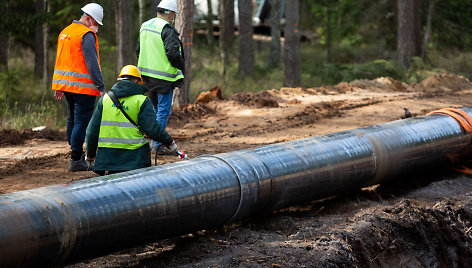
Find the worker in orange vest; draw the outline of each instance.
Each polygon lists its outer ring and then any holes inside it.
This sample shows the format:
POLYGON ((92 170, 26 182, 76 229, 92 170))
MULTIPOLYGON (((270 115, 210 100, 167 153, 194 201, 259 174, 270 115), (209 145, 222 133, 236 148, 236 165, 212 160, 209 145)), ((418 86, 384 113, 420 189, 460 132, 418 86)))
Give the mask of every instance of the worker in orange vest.
POLYGON ((103 15, 103 8, 99 5, 95 3, 90 3, 82 7, 82 15, 80 20, 75 20, 59 34, 56 61, 52 84, 52 90, 55 90, 55 99, 60 100, 65 96, 69 115, 67 122, 67 132, 68 140, 71 150, 71 156, 69 170, 73 172, 91 170, 84 158, 85 154, 83 148, 87 126, 92 116, 96 100, 96 96, 103 96, 106 92, 99 59, 99 47, 96 33, 98 32, 98 25, 102 25, 103 15))

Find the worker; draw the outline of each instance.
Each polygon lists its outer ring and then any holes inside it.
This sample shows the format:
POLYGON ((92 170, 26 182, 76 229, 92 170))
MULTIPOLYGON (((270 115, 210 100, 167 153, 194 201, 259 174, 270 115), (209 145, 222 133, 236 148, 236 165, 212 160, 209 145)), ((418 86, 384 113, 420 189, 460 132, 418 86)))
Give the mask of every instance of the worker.
POLYGON ((85 139, 86 129, 93 113, 96 100, 96 96, 103 96, 105 93, 105 86, 100 64, 99 55, 99 48, 97 34, 99 25, 103 25, 103 8, 99 5, 95 3, 90 3, 81 8, 82 14, 80 20, 75 20, 60 33, 58 40, 56 60, 52 83, 52 88, 55 92, 54 96, 56 100, 61 100, 65 95, 68 110, 67 129, 68 142, 71 149, 69 171, 85 171, 90 169, 84 158, 83 144, 85 139))
POLYGON ((143 81, 137 66, 128 65, 123 67, 118 77, 118 81, 106 95, 99 99, 86 133, 86 145, 87 159, 95 160, 93 171, 100 175, 117 173, 151 166, 151 151, 147 140, 144 135, 160 142, 173 154, 178 155, 177 145, 172 138, 158 123, 150 101, 144 94, 148 89, 142 85, 143 81))
MULTIPOLYGON (((172 24, 174 23, 175 17, 178 12, 176 0, 162 0, 157 7, 157 17, 143 23, 141 27, 137 46, 138 62, 138 67, 141 72, 144 81, 144 85, 148 88, 151 101, 156 115, 156 119, 165 131, 168 119, 172 112, 172 101, 174 88, 182 86, 185 70, 184 61, 183 47, 179 38, 179 34, 172 24)), ((158 154, 172 154, 157 141, 153 140, 152 150, 158 154)))

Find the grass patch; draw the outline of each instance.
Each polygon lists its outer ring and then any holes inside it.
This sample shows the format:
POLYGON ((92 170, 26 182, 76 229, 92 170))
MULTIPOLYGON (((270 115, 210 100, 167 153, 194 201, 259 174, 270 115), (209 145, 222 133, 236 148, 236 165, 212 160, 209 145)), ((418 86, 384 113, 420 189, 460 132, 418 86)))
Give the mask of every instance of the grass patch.
POLYGON ((0 72, 0 129, 17 129, 17 130, 39 126, 46 126, 52 129, 58 129, 63 128, 66 124, 66 109, 64 101, 58 102, 54 100, 53 96, 54 92, 51 89, 49 84, 47 85, 40 80, 35 78, 33 70, 18 57, 10 61, 10 68, 6 71, 0 72))
POLYGON ((51 100, 46 102, 37 104, 35 103, 31 103, 24 105, 17 102, 13 104, 5 104, 0 107, 0 119, 1 117, 0 129, 14 129, 18 130, 31 128, 39 126, 45 126, 51 129, 63 129, 66 125, 66 117, 67 115, 62 107, 63 103, 55 103, 51 100))
POLYGON ((208 90, 217 85, 221 87, 225 97, 229 98, 235 94, 235 93, 249 91, 253 92, 282 87, 284 78, 283 68, 268 68, 266 62, 268 55, 268 50, 256 51, 255 62, 255 73, 251 76, 243 77, 238 74, 238 51, 236 46, 231 52, 230 63, 227 69, 225 77, 223 74, 223 65, 220 59, 218 48, 210 48, 202 44, 194 46, 192 53, 192 62, 191 89, 189 93, 190 102, 194 102, 199 93, 208 90))

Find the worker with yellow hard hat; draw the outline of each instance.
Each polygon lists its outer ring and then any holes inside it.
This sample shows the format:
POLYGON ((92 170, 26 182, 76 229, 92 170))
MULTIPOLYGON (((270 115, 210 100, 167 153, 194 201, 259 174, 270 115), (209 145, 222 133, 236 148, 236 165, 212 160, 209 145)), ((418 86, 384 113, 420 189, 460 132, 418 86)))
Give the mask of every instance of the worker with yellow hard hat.
POLYGON ((93 170, 100 175, 109 174, 142 168, 151 166, 151 152, 149 143, 145 135, 152 139, 160 141, 166 149, 177 155, 178 151, 174 140, 158 123, 151 103, 148 97, 143 94, 148 90, 143 85, 143 80, 137 66, 128 65, 123 67, 118 77, 118 81, 107 94, 100 98, 86 132, 86 151, 88 160, 95 160, 93 170))

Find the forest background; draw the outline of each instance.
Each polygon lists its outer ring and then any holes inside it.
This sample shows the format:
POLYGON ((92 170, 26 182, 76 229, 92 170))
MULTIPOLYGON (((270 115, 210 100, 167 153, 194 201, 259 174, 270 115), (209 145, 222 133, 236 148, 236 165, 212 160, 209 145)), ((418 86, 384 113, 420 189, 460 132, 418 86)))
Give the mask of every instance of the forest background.
MULTIPOLYGON (((198 93, 219 85, 228 99, 237 92, 279 89, 284 86, 295 87, 314 87, 359 79, 370 79, 385 76, 410 83, 417 83, 433 73, 449 72, 472 79, 472 3, 468 0, 285 0, 283 13, 271 12, 271 18, 265 21, 268 31, 259 32, 260 28, 252 28, 252 19, 261 0, 220 0, 218 4, 218 17, 212 14, 203 16, 203 22, 196 19, 199 14, 193 0, 178 0, 181 12, 178 17, 177 26, 185 45, 188 66, 185 87, 180 90, 176 102, 180 105, 194 102, 198 93), (220 20, 218 25, 210 24, 211 18, 220 20), (234 24, 235 9, 239 20, 238 25, 234 24), (282 21, 277 19, 282 15, 282 21)), ((80 8, 90 1, 75 0, 1 0, 0 6, 0 129, 12 128, 21 129, 43 125, 55 129, 65 128, 67 114, 64 101, 58 102, 53 99, 51 82, 59 32, 82 14, 80 8)), ((115 83, 117 74, 123 65, 137 63, 135 48, 141 23, 155 16, 158 0, 96 0, 104 9, 104 25, 98 31, 101 64, 107 90, 115 83)), ((280 0, 266 1, 277 8, 281 5, 280 0)))

